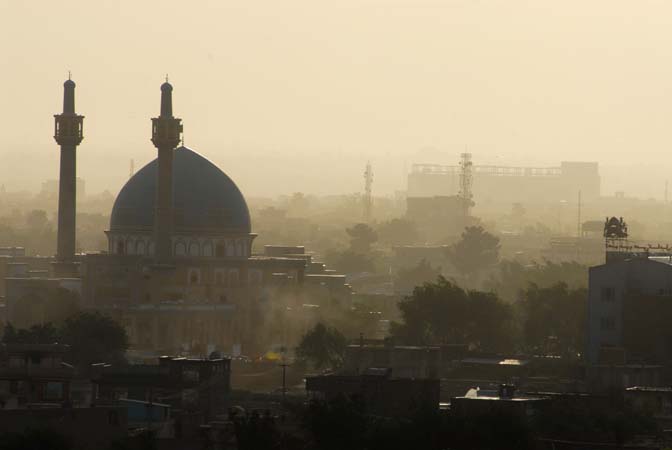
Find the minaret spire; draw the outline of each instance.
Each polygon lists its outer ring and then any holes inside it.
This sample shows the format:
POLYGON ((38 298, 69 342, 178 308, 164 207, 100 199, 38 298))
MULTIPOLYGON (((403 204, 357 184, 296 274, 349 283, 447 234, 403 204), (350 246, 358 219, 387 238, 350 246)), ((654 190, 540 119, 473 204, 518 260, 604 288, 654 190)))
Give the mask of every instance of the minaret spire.
POLYGON ((155 261, 160 264, 169 264, 173 254, 172 247, 173 212, 173 151, 179 145, 182 128, 181 119, 173 117, 172 108, 172 85, 168 82, 166 76, 166 81, 161 86, 161 99, 160 116, 152 119, 152 141, 158 152, 157 188, 154 229, 155 251, 155 261))
POLYGON ((166 82, 162 84, 161 89, 161 101, 160 118, 173 118, 172 109, 172 85, 168 82, 168 78, 166 75, 166 82))
POLYGON ((61 148, 59 186, 58 215, 57 260, 55 267, 57 276, 77 276, 75 260, 76 211, 76 149, 83 139, 83 116, 75 114, 75 84, 70 74, 64 84, 63 112, 55 116, 55 123, 54 138, 61 148))

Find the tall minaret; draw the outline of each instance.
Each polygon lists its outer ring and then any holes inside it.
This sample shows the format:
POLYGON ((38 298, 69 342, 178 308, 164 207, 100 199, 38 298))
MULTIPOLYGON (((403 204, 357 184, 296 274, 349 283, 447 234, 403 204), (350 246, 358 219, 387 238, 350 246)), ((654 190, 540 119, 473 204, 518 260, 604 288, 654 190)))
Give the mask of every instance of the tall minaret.
POLYGON ((152 141, 158 152, 157 191, 155 210, 154 237, 155 245, 155 261, 160 264, 169 264, 172 256, 171 238, 173 226, 173 156, 174 150, 180 142, 180 135, 182 131, 181 119, 175 118, 172 113, 172 87, 167 80, 161 87, 161 104, 160 117, 152 119, 152 141))
POLYGON ((70 78, 64 82, 64 91, 63 110, 62 114, 55 115, 55 125, 54 138, 61 148, 60 165, 58 214, 57 259, 56 276, 76 276, 75 259, 76 209, 76 149, 83 139, 83 116, 75 114, 75 84, 70 78))

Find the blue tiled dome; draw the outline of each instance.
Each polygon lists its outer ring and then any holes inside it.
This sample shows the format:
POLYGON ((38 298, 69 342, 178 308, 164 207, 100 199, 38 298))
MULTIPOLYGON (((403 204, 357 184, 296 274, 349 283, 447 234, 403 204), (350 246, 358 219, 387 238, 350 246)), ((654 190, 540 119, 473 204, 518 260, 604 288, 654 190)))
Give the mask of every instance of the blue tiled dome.
MULTIPOLYGON (((251 232, 251 224, 249 210, 242 194, 234 182, 214 164, 189 148, 179 147, 174 151, 173 174, 173 194, 175 215, 174 224, 174 232, 202 232, 246 234, 251 232)), ((154 160, 137 172, 124 186, 117 197, 112 210, 110 224, 110 231, 145 231, 153 229, 156 194, 157 160, 154 160)))

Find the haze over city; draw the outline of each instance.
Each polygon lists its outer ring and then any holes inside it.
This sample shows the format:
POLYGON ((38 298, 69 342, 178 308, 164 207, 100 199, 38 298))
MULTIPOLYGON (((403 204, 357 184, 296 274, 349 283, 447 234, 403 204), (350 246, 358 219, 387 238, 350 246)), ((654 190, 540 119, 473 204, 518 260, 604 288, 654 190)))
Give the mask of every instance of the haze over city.
POLYGON ((0 152, 0 450, 501 450, 672 449, 672 156, 672 2, 659 0, 342 0, 335 2, 296 0, 0 1, 0 28, 3 148, 0 152))
POLYGON ((667 174, 672 167, 669 125, 672 115, 672 5, 663 1, 507 1, 345 0, 335 3, 300 1, 146 1, 94 2, 75 0, 67 2, 4 2, 0 7, 0 30, 4 63, 0 78, 4 93, 0 120, 4 125, 0 175, 7 188, 37 190, 42 180, 57 177, 58 152, 51 137, 52 115, 61 105, 58 88, 70 70, 78 84, 77 110, 86 116, 86 138, 79 153, 79 175, 86 180, 89 193, 108 189, 115 195, 128 176, 130 158, 139 168, 155 156, 148 138, 149 119, 157 107, 157 87, 167 73, 175 87, 174 102, 185 127, 185 143, 210 158, 237 181, 245 195, 270 196, 298 191, 322 194, 360 191, 365 161, 374 163, 375 193, 384 195, 405 188, 405 175, 413 162, 455 163, 466 147, 478 164, 554 166, 563 160, 599 161, 605 195, 616 191, 661 199, 667 174))

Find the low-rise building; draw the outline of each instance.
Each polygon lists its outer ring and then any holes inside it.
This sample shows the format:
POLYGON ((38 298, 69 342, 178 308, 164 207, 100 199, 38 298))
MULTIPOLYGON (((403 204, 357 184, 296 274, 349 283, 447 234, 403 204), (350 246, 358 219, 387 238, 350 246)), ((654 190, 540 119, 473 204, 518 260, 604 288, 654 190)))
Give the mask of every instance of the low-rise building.
POLYGON ((533 396, 521 394, 517 394, 514 385, 501 385, 498 390, 489 390, 477 388, 470 389, 464 396, 452 398, 450 404, 452 414, 461 417, 476 417, 481 415, 496 414, 502 414, 511 415, 524 420, 528 420, 535 416, 545 404, 549 402, 549 398, 538 396, 533 396))
POLYGON ((360 375, 327 375, 306 377, 306 389, 311 397, 329 401, 342 396, 362 402, 365 412, 369 414, 393 417, 398 416, 409 416, 422 411, 438 411, 440 400, 440 383, 438 379, 427 379, 401 378, 391 377, 391 370, 381 369, 376 370, 372 369, 360 375))
POLYGON ((143 364, 122 366, 100 365, 94 368, 93 380, 97 389, 96 402, 103 404, 121 399, 132 399, 167 404, 180 411, 201 413, 205 420, 213 420, 217 415, 226 411, 230 389, 230 359, 196 359, 161 357, 156 365, 143 364))

